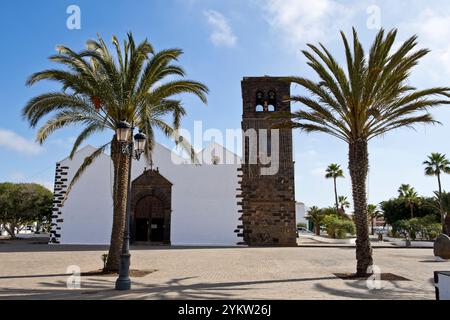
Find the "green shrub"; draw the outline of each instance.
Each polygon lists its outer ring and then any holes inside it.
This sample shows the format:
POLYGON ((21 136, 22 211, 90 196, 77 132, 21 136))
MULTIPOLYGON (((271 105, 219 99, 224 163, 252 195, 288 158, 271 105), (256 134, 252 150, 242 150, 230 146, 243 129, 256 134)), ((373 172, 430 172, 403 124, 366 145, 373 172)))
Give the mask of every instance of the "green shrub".
POLYGON ((338 229, 338 233, 341 232, 340 235, 341 233, 340 239, 344 238, 348 235, 346 234, 354 235, 356 232, 356 228, 354 222, 350 220, 341 220, 340 224, 340 228, 338 229))
MULTIPOLYGON (((403 220, 407 220, 411 218, 411 214, 410 210, 406 205, 404 199, 396 198, 381 203, 381 207, 386 223, 393 225, 397 222, 403 220)), ((433 217, 434 222, 440 222, 440 217, 439 210, 429 204, 434 200, 431 198, 420 198, 417 204, 414 205, 414 217, 433 217)))
POLYGON ((424 237, 428 240, 435 240, 442 232, 442 225, 439 223, 434 223, 425 227, 424 230, 426 237, 424 237))
POLYGON ((415 240, 419 239, 424 240, 433 240, 437 238, 442 231, 442 227, 441 224, 435 222, 435 215, 430 215, 420 218, 415 218, 407 220, 399 220, 393 224, 393 230, 395 230, 401 235, 406 238, 410 238, 411 240, 415 240))
POLYGON ((327 231, 327 233, 331 238, 338 239, 342 239, 346 238, 347 234, 353 235, 355 232, 355 225, 353 221, 345 219, 340 218, 335 215, 329 215, 324 218, 323 223, 327 231))

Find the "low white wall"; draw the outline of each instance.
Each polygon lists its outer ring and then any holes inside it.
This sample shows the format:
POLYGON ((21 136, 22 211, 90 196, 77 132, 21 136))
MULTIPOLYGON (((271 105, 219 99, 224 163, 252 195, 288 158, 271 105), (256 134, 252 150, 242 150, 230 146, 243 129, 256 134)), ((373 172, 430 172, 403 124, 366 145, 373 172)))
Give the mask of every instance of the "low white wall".
MULTIPOLYGON (((434 246, 434 242, 430 241, 411 241, 411 247, 429 248, 433 248, 434 246)), ((406 241, 405 239, 386 237, 388 236, 384 236, 384 240, 392 243, 397 246, 404 247, 406 247, 406 241)))
POLYGON ((356 244, 356 238, 344 239, 335 239, 324 237, 313 235, 300 235, 299 238, 305 238, 313 240, 324 243, 335 244, 356 244))

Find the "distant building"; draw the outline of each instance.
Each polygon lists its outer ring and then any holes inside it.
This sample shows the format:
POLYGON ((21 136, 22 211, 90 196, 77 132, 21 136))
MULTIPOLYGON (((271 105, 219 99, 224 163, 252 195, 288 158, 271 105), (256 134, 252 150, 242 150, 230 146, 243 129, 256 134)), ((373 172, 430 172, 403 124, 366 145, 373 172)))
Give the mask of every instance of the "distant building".
POLYGON ((297 224, 300 223, 307 223, 306 217, 306 213, 307 209, 304 203, 300 202, 296 202, 296 220, 297 224))
POLYGON ((312 229, 312 223, 308 220, 306 219, 307 213, 307 211, 310 209, 302 202, 296 202, 296 220, 297 224, 301 223, 306 225, 307 229, 311 231, 312 229))

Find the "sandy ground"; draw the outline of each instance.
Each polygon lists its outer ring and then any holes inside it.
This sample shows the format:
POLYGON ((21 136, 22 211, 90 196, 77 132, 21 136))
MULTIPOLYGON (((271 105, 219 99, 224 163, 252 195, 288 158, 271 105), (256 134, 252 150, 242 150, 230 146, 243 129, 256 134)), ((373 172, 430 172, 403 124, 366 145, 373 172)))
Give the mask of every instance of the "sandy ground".
POLYGON ((435 262, 432 249, 374 248, 375 263, 383 273, 393 273, 412 281, 381 281, 381 290, 369 290, 366 281, 356 280, 340 280, 333 273, 346 273, 355 271, 355 255, 353 247, 247 248, 179 248, 157 247, 132 247, 132 268, 142 270, 158 270, 146 276, 133 279, 133 290, 125 293, 114 291, 115 277, 91 276, 81 277, 81 289, 67 289, 69 266, 78 266, 81 272, 90 272, 102 268, 101 255, 107 251, 107 247, 69 246, 53 246, 27 241, 0 241, 0 299, 207 299, 419 299, 435 299, 432 272, 450 270, 450 262, 435 262))

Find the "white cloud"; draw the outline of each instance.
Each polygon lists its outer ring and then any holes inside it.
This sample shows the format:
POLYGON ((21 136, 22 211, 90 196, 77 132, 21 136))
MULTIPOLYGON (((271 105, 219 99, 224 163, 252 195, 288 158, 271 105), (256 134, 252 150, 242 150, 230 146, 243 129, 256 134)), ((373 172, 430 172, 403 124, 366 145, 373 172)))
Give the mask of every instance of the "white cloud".
POLYGON ((326 168, 322 167, 317 167, 319 168, 316 168, 310 171, 310 172, 313 176, 320 177, 324 177, 325 175, 326 168))
POLYGON ((216 11, 212 10, 207 10, 203 12, 207 19, 209 24, 212 29, 212 34, 211 32, 210 38, 212 42, 215 46, 223 46, 232 47, 236 45, 237 39, 232 30, 226 18, 220 13, 216 11))
POLYGON ((10 130, 0 129, 0 147, 4 147, 24 154, 34 155, 38 154, 42 151, 42 147, 33 141, 25 138, 10 130))
MULTIPOLYGON (((450 43, 445 39, 450 39, 450 12, 441 10, 436 10, 428 8, 424 10, 410 22, 406 22, 400 25, 400 30, 407 30, 409 36, 416 33, 419 37, 419 46, 428 48, 432 51, 428 56, 424 58, 419 70, 428 74, 427 78, 437 82, 448 80, 448 76, 450 75, 450 43)), ((422 78, 424 76, 419 74, 422 78)))
POLYGON ((311 149, 309 150, 308 150, 300 152, 297 153, 296 156, 302 158, 313 158, 317 156, 318 154, 316 150, 311 149))
POLYGON ((60 138, 54 139, 49 141, 49 143, 55 145, 59 147, 68 148, 72 148, 73 145, 76 140, 76 137, 69 137, 65 138, 60 138))
POLYGON ((288 44, 296 49, 303 46, 306 42, 315 42, 322 41, 330 37, 336 37, 337 32, 348 25, 351 21, 352 16, 356 10, 357 5, 353 3, 347 5, 331 0, 270 0, 266 1, 261 1, 260 3, 266 15, 266 20, 274 31, 280 33, 288 44))

